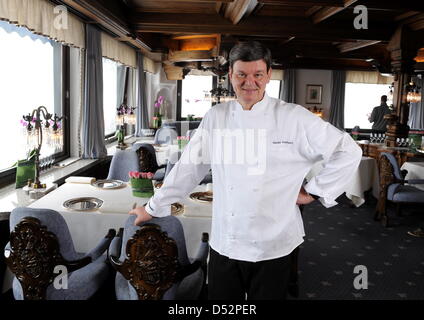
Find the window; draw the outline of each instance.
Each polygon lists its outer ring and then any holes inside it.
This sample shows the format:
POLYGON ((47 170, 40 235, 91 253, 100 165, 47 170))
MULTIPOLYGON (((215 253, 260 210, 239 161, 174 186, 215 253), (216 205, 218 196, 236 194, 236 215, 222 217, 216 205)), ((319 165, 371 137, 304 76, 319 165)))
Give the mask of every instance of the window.
MULTIPOLYGON (((385 84, 375 84, 353 83, 346 83, 345 90, 345 107, 344 116, 345 128, 351 128, 358 126, 362 129, 371 129, 372 125, 368 119, 374 107, 380 105, 380 100, 382 95, 388 95, 389 90, 389 86, 385 84)), ((389 106, 391 103, 389 100, 388 102, 389 106)))
POLYGON ((268 95, 268 96, 279 99, 281 82, 280 80, 270 80, 266 87, 266 92, 268 95))
POLYGON ((205 99, 205 95, 211 91, 213 87, 213 76, 203 76, 187 75, 183 80, 178 83, 181 85, 181 90, 178 91, 181 95, 181 107, 179 108, 178 119, 179 120, 187 117, 187 115, 194 115, 194 118, 199 117, 203 117, 207 111, 211 108, 212 104, 210 100, 205 99))
MULTIPOLYGON (((0 170, 3 184, 3 177, 14 175, 15 170, 10 168, 17 160, 25 159, 30 147, 27 143, 26 130, 21 121, 23 114, 27 115, 40 106, 45 106, 50 114, 64 115, 63 90, 64 79, 62 71, 63 67, 62 60, 63 50, 62 45, 45 37, 39 36, 32 33, 25 28, 15 26, 6 22, 0 21, 0 41, 1 45, 0 56, 0 106, 3 114, 0 120, 0 132, 2 151, 0 159, 0 170)), ((49 148, 44 137, 40 159, 52 156, 57 160, 64 155, 65 148, 64 144, 49 148)), ((62 125, 66 127, 68 122, 63 121, 62 125)))
POLYGON ((103 58, 103 107, 104 113, 105 133, 105 137, 109 137, 115 134, 117 128, 116 117, 117 110, 118 106, 118 96, 117 98, 118 90, 118 68, 120 64, 107 58, 103 58))

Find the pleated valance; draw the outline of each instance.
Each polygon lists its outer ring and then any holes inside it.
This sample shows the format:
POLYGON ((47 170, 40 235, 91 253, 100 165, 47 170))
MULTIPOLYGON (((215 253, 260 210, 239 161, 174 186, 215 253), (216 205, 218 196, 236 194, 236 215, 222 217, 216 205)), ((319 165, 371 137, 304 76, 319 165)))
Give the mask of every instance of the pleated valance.
POLYGON ((143 67, 145 72, 148 72, 154 74, 158 73, 160 69, 160 65, 156 63, 151 59, 145 56, 143 58, 143 67))
POLYGON ((284 70, 276 69, 272 69, 271 80, 283 80, 284 72, 284 70))
POLYGON ((47 37, 51 39, 74 47, 85 48, 85 38, 84 24, 75 16, 68 12, 66 14, 66 20, 60 18, 64 16, 64 11, 60 11, 61 8, 55 6, 47 0, 0 0, 0 20, 4 20, 17 25, 25 27, 34 33, 47 37), (64 24, 66 21, 67 25, 64 24))
POLYGON ((382 76, 379 72, 375 71, 376 72, 362 71, 347 71, 346 74, 346 82, 353 83, 358 83, 379 84, 386 84, 390 85, 393 81, 393 77, 392 76, 386 77, 387 76, 382 76))
POLYGON ((125 65, 133 68, 137 68, 136 57, 136 50, 122 42, 103 32, 101 38, 102 48, 102 53, 103 57, 116 61, 125 65))

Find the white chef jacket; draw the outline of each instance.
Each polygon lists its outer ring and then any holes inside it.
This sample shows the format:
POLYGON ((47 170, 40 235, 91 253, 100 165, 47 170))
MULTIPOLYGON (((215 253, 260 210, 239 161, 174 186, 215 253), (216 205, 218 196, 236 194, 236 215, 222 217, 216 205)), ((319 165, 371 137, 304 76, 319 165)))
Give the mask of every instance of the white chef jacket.
POLYGON ((219 253, 233 259, 253 262, 277 258, 288 255, 303 242, 304 230, 302 218, 296 201, 305 177, 315 162, 323 160, 324 166, 322 171, 304 186, 307 192, 320 196, 321 203, 327 207, 337 204, 334 200, 341 194, 359 165, 362 155, 362 151, 351 137, 313 114, 302 106, 289 103, 270 97, 265 94, 264 98, 253 106, 251 110, 244 110, 236 100, 217 105, 207 112, 194 136, 185 149, 179 161, 166 178, 163 185, 149 201, 145 208, 151 216, 162 217, 170 214, 170 205, 186 197, 200 182, 212 167, 213 187, 214 194, 210 246, 219 253))

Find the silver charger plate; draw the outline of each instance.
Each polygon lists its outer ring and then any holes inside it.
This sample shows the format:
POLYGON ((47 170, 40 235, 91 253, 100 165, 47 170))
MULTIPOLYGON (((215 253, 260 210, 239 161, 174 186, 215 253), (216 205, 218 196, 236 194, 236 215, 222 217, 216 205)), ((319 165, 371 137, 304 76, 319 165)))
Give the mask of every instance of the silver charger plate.
POLYGON ((63 203, 63 207, 72 211, 86 212, 87 211, 94 211, 98 209, 102 206, 103 202, 103 200, 93 197, 81 197, 79 198, 75 198, 67 200, 63 203))
POLYGON ((102 189, 116 189, 121 188, 125 186, 125 184, 123 181, 119 180, 107 179, 103 179, 105 180, 97 180, 91 183, 92 186, 102 189))

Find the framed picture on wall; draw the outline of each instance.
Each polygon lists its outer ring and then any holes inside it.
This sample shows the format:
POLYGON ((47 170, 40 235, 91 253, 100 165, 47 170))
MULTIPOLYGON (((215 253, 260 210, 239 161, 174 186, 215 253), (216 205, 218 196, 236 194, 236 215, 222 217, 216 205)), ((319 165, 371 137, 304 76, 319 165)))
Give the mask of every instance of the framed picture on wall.
POLYGON ((305 102, 308 104, 321 104, 322 102, 322 85, 316 85, 308 84, 306 87, 306 98, 305 102))

